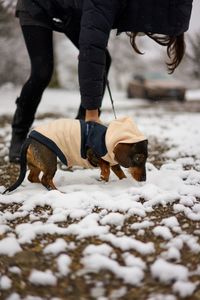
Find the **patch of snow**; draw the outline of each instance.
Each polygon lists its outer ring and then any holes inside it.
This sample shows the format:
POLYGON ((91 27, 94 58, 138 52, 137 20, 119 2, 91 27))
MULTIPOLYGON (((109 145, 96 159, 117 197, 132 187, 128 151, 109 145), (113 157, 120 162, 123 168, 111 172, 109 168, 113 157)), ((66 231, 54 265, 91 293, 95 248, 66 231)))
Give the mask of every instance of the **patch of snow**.
POLYGON ((137 230, 140 229, 144 229, 148 228, 152 226, 154 226, 154 222, 146 220, 145 221, 139 222, 135 222, 135 223, 131 225, 131 229, 137 230))
POLYGON ((153 277, 157 279, 161 282, 165 283, 169 283, 175 280, 176 281, 180 280, 181 281, 186 281, 188 278, 189 273, 187 268, 184 266, 178 264, 174 264, 166 261, 161 258, 158 258, 151 266, 151 272, 153 277))
POLYGON ((172 288, 174 292, 178 294, 181 298, 185 298, 191 296, 195 290, 196 288, 196 284, 192 282, 186 281, 187 282, 183 281, 178 281, 174 283, 172 288))
POLYGON ((70 271, 70 268, 69 267, 71 263, 71 259, 68 255, 64 254, 61 254, 57 259, 57 266, 59 274, 59 276, 67 276, 70 271))
POLYGON ((95 253, 107 256, 111 256, 109 255, 113 252, 113 248, 110 246, 106 244, 94 245, 92 244, 88 246, 84 249, 83 254, 83 255, 87 256, 85 255, 91 255, 95 253))
POLYGON ((126 265, 127 266, 131 267, 135 266, 140 268, 144 270, 146 269, 146 263, 139 257, 137 257, 127 252, 126 252, 122 254, 122 258, 123 258, 126 265))
POLYGON ((181 254, 179 250, 175 247, 169 247, 167 251, 162 253, 162 257, 167 260, 172 261, 178 261, 176 262, 180 261, 181 257, 181 254))
POLYGON ((53 243, 48 245, 43 249, 43 253, 46 254, 51 254, 56 255, 60 253, 61 252, 65 251, 67 247, 67 244, 65 240, 60 238, 59 238, 53 243))
POLYGON ((171 232, 168 227, 164 226, 156 226, 152 231, 154 235, 158 237, 162 237, 163 239, 168 240, 172 239, 173 236, 171 232))
POLYGON ((47 270, 43 272, 43 271, 36 270, 32 270, 30 275, 29 278, 30 283, 37 286, 44 286, 48 285, 51 286, 55 286, 57 283, 57 279, 53 274, 51 270, 47 270))
POLYGON ((83 263, 85 270, 89 272, 98 272, 102 270, 108 270, 115 274, 117 278, 121 279, 126 283, 133 285, 137 285, 142 281, 144 277, 144 272, 140 269, 142 268, 134 267, 129 267, 121 266, 115 261, 103 255, 99 254, 91 254, 93 255, 88 255, 84 257, 81 261, 81 263, 83 263))
POLYGON ((125 219, 124 215, 123 215, 119 213, 110 213, 108 214, 101 219, 100 222, 103 225, 109 224, 107 225, 122 226, 123 224, 125 219))
POLYGON ((2 276, 0 276, 0 290, 7 290, 11 288, 12 286, 12 282, 10 278, 8 276, 4 275, 2 276))
POLYGON ((10 272, 14 274, 19 274, 17 275, 21 274, 21 269, 20 268, 16 266, 11 266, 13 267, 9 267, 9 272, 10 272))
POLYGON ((22 251, 22 249, 19 244, 16 238, 12 237, 7 237, 1 240, 0 241, 0 255, 6 255, 10 256, 10 257, 15 255, 17 253, 21 251, 22 251))
POLYGON ((173 295, 168 295, 162 294, 158 293, 160 294, 152 295, 150 297, 149 296, 147 300, 177 300, 177 298, 173 295))
POLYGON ((155 245, 151 242, 145 243, 135 239, 132 237, 125 236, 123 237, 117 237, 113 234, 109 234, 101 236, 101 239, 104 241, 110 242, 112 245, 116 247, 122 249, 120 250, 126 251, 132 249, 133 249, 142 254, 142 255, 146 255, 154 252, 155 251, 154 246, 155 245))

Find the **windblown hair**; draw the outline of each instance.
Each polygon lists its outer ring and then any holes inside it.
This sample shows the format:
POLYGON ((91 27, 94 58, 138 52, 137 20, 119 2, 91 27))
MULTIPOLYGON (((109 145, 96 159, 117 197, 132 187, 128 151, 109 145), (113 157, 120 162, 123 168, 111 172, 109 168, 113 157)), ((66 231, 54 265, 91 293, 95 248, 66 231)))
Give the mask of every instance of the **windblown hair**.
MULTIPOLYGON (((147 36, 156 42, 160 45, 168 47, 167 48, 167 54, 170 60, 171 61, 166 63, 168 70, 169 74, 172 74, 177 67, 180 63, 181 62, 185 52, 185 48, 184 33, 177 36, 162 36, 150 33, 145 33, 147 36)), ((138 34, 138 32, 127 32, 127 34, 130 38, 130 42, 134 50, 139 54, 143 54, 138 48, 136 44, 136 38, 138 34)))

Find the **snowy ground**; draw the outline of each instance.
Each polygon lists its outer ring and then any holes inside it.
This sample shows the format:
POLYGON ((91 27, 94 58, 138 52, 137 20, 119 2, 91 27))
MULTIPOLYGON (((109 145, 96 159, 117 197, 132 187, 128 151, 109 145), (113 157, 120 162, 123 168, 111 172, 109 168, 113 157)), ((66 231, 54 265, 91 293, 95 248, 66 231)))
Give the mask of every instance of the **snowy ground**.
MULTIPOLYGON (((26 179, 16 191, 8 195, 0 195, 0 299, 15 300, 24 299, 28 300, 53 299, 96 299, 101 300, 120 299, 155 300, 200 299, 200 171, 200 105, 192 100, 200 100, 200 92, 188 92, 186 104, 162 104, 150 103, 144 100, 127 100, 123 94, 113 94, 118 118, 127 115, 133 117, 141 129, 149 139, 149 157, 147 165, 147 180, 145 184, 139 184, 127 174, 128 178, 120 181, 113 175, 108 183, 98 182, 99 170, 83 170, 76 168, 71 172, 59 168, 55 177, 55 183, 59 191, 46 191, 40 184, 31 184, 26 179)), ((78 93, 47 90, 39 109, 35 125, 53 117, 47 113, 74 118, 79 101, 78 93)), ((7 154, 10 137, 10 124, 5 120, 0 131, 0 156, 3 162, 1 173, 0 191, 5 190, 3 184, 6 177, 4 164, 8 167, 7 154)), ((14 101, 19 91, 8 86, 1 89, 0 117, 12 115, 14 108, 14 101)), ((103 106, 102 121, 106 123, 114 117, 107 94, 103 106)))

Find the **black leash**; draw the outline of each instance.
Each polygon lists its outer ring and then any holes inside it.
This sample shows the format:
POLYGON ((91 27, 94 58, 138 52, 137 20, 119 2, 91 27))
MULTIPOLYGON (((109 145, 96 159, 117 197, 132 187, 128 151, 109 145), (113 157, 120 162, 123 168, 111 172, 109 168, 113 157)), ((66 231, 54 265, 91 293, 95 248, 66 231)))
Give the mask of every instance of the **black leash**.
POLYGON ((109 94, 110 98, 113 111, 115 119, 117 118, 116 115, 115 107, 114 106, 114 102, 112 96, 111 89, 110 88, 109 81, 107 78, 106 82, 109 94))

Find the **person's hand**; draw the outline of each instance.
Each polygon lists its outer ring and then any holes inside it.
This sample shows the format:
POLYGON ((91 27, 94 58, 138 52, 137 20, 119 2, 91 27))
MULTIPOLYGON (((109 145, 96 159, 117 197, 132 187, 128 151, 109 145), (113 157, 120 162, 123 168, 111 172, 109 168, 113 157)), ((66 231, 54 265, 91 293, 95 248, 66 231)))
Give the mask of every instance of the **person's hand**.
POLYGON ((98 109, 94 109, 96 110, 86 110, 85 122, 86 121, 91 121, 99 123, 101 123, 100 119, 99 118, 99 114, 98 109))

